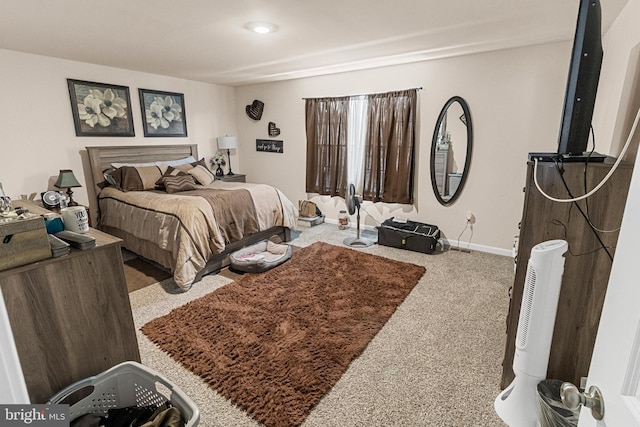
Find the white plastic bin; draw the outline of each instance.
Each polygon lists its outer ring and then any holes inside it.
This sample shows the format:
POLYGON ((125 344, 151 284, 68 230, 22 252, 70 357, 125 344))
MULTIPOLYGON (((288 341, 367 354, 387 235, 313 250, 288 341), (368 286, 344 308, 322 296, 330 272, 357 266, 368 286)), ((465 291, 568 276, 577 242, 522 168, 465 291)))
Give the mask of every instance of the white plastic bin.
POLYGON ((199 410, 190 398, 163 376, 136 362, 127 361, 113 367, 95 376, 81 380, 60 391, 49 400, 49 404, 69 403, 70 421, 90 413, 102 416, 106 415, 109 409, 117 409, 135 406, 162 405, 167 401, 180 410, 186 422, 187 427, 197 427, 200 418, 199 410), (70 396, 85 389, 90 394, 74 403, 64 401, 70 396))

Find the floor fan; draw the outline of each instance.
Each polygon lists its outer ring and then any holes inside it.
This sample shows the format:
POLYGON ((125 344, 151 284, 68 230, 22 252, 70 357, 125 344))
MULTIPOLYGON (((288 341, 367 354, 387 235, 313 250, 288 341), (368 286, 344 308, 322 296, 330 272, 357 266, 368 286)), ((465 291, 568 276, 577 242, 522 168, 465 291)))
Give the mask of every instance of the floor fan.
POLYGON ((356 237, 351 237, 344 240, 343 243, 348 246, 355 247, 366 247, 370 246, 374 243, 366 239, 360 238, 360 205, 362 201, 362 196, 355 194, 355 184, 349 184, 347 197, 345 199, 347 206, 349 214, 352 215, 357 212, 357 233, 356 237))
POLYGON ((537 427, 537 384, 546 378, 551 344, 564 268, 564 254, 569 247, 565 240, 550 240, 534 246, 529 259, 516 336, 516 345, 513 362, 514 381, 496 397, 494 404, 495 412, 511 427, 537 427))

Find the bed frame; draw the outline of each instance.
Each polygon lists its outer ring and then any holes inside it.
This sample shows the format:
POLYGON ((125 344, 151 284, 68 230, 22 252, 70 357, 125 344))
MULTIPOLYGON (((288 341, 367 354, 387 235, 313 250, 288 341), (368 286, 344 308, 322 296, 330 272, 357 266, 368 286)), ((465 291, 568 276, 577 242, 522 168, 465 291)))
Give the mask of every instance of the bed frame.
MULTIPOLYGON (((134 146, 102 146, 86 147, 88 155, 92 183, 87 182, 87 186, 95 190, 95 195, 99 193, 100 189, 98 185, 104 181, 103 171, 111 167, 111 163, 138 163, 173 160, 191 156, 198 159, 197 144, 182 144, 180 145, 156 145, 134 146)), ((278 226, 257 233, 226 246, 225 251, 212 257, 207 263, 204 269, 197 274, 194 283, 200 280, 204 275, 217 272, 230 264, 229 254, 249 245, 277 236, 283 241, 291 241, 291 234, 289 228, 278 226)), ((101 229, 99 220, 100 216, 97 197, 90 197, 90 203, 98 213, 97 228, 101 229)), ((105 231, 123 238, 116 230, 110 229, 105 231)), ((137 254, 145 258, 145 254, 137 254)))

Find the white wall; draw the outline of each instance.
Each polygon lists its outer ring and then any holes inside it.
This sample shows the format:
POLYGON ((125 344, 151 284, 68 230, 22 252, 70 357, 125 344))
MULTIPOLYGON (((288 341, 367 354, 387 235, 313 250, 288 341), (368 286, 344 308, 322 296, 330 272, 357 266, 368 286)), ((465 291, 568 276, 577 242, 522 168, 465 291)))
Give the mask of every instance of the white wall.
MULTIPOLYGON (((460 240, 488 247, 509 250, 521 216, 526 155, 530 151, 555 151, 571 46, 570 42, 563 42, 342 74, 233 88, 4 50, 0 50, 4 78, 0 82, 5 101, 0 104, 0 114, 3 119, 0 137, 0 180, 11 197, 45 190, 51 177, 63 168, 72 168, 81 182, 85 183, 81 152, 87 145, 118 145, 198 143, 201 156, 209 157, 215 149, 215 137, 227 134, 238 134, 240 147, 231 155, 234 172, 246 173, 249 181, 264 182, 278 186, 294 201, 308 198, 304 190, 306 145, 303 97, 336 96, 420 87, 415 202, 413 206, 366 204, 365 224, 371 226, 395 214, 438 225, 446 237, 454 241, 463 229, 468 210, 475 215, 473 236, 467 231, 460 240), (439 205, 433 195, 429 178, 429 150, 436 118, 445 101, 453 95, 463 96, 469 104, 474 130, 474 148, 469 179, 458 201, 448 208, 439 205), (136 138, 97 137, 75 137, 66 77, 129 86, 136 138), (184 93, 189 138, 144 138, 137 91, 139 87, 184 93), (273 120, 282 131, 278 139, 284 140, 284 154, 255 152, 255 138, 268 139, 267 124, 273 120), (262 120, 254 122, 245 115, 244 107, 256 98, 266 102, 262 120)), ((634 39, 626 37, 633 14, 624 13, 605 40, 605 56, 594 121, 600 152, 616 154, 630 125, 630 116, 638 102, 632 74, 637 72, 637 58, 629 54, 634 39)), ((339 198, 313 197, 328 218, 335 218, 345 203, 339 198)), ((73 191, 78 202, 87 203, 86 187, 73 191)))
MULTIPOLYGON (((627 138, 637 111, 640 107, 640 29, 637 23, 637 18, 640 8, 640 2, 636 0, 630 0, 603 39, 603 45, 604 57, 593 120, 594 129, 597 141, 606 146, 610 146, 608 152, 617 157, 627 138)), ((624 158, 629 161, 635 161, 638 142, 637 137, 624 158)))
MULTIPOLYGON (((423 86, 419 94, 418 139, 414 206, 366 204, 366 209, 375 219, 365 215, 363 221, 372 226, 385 219, 396 215, 438 225, 447 238, 455 241, 465 225, 467 210, 475 215, 472 243, 509 250, 521 218, 527 154, 531 151, 555 151, 556 147, 571 47, 570 42, 563 42, 363 71, 236 88, 238 132, 242 167, 237 170, 248 175, 248 181, 265 182, 278 186, 294 201, 305 199, 305 165, 306 147, 304 97, 338 96, 389 91, 423 86), (436 120, 443 105, 454 94, 463 97, 469 105, 474 130, 473 153, 470 174, 459 199, 452 206, 443 207, 435 199, 430 182, 429 167, 430 146, 436 120), (282 130, 278 139, 284 140, 284 154, 255 152, 255 139, 269 139, 266 126, 271 120, 282 130), (243 109, 256 98, 266 103, 262 119, 256 123, 247 117, 243 109)), ((327 217, 335 219, 345 203, 339 198, 313 197, 327 217)), ((468 231, 461 239, 466 242, 471 237, 468 231)))
POLYGON ((156 75, 4 50, 0 50, 0 62, 2 66, 2 76, 0 88, 4 101, 0 103, 0 180, 6 193, 16 199, 22 194, 39 193, 47 189, 49 178, 57 175, 60 169, 71 168, 83 187, 74 189, 74 198, 80 203, 88 203, 83 166, 80 153, 86 146, 129 145, 152 145, 192 143, 198 144, 199 154, 208 158, 215 148, 215 137, 236 131, 235 98, 233 88, 156 75), (129 86, 135 133, 136 137, 76 137, 75 133, 66 78, 129 86), (143 133, 138 88, 184 93, 188 138, 145 138, 143 133))

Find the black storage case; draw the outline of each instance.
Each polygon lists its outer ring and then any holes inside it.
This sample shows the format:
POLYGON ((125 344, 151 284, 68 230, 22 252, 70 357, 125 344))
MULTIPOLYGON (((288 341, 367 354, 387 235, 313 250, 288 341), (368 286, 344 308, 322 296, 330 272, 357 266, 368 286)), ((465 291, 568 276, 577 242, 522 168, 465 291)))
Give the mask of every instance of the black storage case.
POLYGON ((406 222, 395 222, 392 218, 384 221, 378 228, 378 244, 386 246, 398 248, 429 254, 435 250, 441 232, 437 226, 407 220, 406 222))

